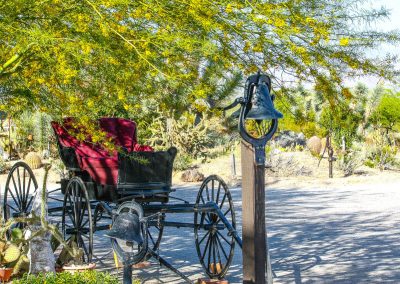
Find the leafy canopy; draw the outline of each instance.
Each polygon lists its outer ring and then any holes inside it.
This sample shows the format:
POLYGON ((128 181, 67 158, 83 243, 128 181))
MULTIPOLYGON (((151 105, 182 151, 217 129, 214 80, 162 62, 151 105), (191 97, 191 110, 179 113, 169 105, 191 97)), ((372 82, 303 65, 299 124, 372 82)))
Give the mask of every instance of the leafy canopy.
POLYGON ((376 108, 371 115, 370 122, 371 122, 381 128, 388 130, 392 130, 396 125, 400 124, 400 93, 393 94, 392 92, 387 94, 383 95, 379 103, 376 108))
POLYGON ((65 115, 78 117, 83 123, 102 115, 134 116, 137 120, 146 119, 155 111, 161 112, 182 111, 189 108, 195 111, 206 111, 210 102, 224 99, 219 89, 222 84, 241 73, 247 74, 260 69, 272 75, 273 81, 283 87, 295 78, 314 81, 325 97, 331 100, 341 93, 344 78, 366 74, 371 74, 394 80, 393 60, 389 58, 368 58, 365 51, 376 47, 383 42, 398 42, 400 36, 393 32, 386 33, 360 29, 362 23, 378 20, 388 15, 385 9, 365 9, 366 0, 334 0, 211 1, 207 0, 160 1, 101 0, 97 1, 55 0, 34 1, 28 0, 0 1, 0 96, 1 108, 16 113, 30 107, 58 117, 65 115))

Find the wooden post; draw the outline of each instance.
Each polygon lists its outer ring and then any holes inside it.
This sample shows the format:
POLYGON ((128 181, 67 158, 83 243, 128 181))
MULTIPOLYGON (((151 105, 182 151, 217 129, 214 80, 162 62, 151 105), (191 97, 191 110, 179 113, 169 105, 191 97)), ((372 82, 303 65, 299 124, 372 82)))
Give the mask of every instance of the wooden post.
POLYGON ((272 273, 269 258, 265 221, 265 165, 256 165, 255 152, 253 146, 243 141, 241 144, 242 178, 242 214, 243 222, 242 226, 243 230, 243 284, 272 284, 272 273))

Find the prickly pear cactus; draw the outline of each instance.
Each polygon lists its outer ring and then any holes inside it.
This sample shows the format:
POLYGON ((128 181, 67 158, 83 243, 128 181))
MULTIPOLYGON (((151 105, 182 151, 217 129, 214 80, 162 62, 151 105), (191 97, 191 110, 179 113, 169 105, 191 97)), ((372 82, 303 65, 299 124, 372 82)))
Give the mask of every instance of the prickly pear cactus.
POLYGON ((25 255, 21 255, 21 256, 16 264, 15 264, 13 272, 13 275, 21 275, 24 273, 29 271, 29 267, 30 263, 29 258, 25 255))
POLYGON ((28 165, 31 169, 37 169, 41 167, 42 165, 42 163, 40 155, 34 152, 29 152, 26 156, 24 160, 28 165))
POLYGON ((7 245, 4 251, 3 258, 3 262, 6 263, 10 263, 18 260, 19 258, 21 253, 19 248, 16 245, 10 244, 8 245, 7 245))
POLYGON ((3 252, 6 246, 6 242, 2 240, 0 240, 0 258, 3 254, 3 252))

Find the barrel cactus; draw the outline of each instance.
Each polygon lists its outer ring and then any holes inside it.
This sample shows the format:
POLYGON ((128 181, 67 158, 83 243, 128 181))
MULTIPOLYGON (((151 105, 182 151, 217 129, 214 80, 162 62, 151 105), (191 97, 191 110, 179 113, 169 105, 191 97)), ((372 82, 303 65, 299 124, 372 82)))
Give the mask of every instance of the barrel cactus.
POLYGON ((25 157, 25 161, 31 169, 37 169, 41 167, 42 166, 42 162, 41 158, 39 154, 34 152, 29 152, 25 157))

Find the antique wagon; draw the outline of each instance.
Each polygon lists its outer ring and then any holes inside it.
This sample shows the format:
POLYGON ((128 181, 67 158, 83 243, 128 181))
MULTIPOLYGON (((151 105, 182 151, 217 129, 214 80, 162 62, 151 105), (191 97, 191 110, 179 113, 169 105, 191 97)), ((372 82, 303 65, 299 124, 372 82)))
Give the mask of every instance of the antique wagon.
MULTIPOLYGON (((93 243, 94 233, 105 229, 110 238, 113 249, 124 263, 134 264, 153 257, 188 281, 188 279, 159 255, 158 250, 165 226, 194 228, 195 243, 200 262, 208 275, 213 278, 222 278, 227 272, 232 260, 235 244, 242 246, 241 240, 236 231, 236 222, 232 198, 228 188, 224 181, 217 176, 208 176, 199 188, 195 204, 170 195, 174 190, 171 185, 173 162, 178 151, 173 147, 165 151, 155 151, 149 146, 137 144, 137 123, 126 119, 116 118, 102 118, 98 120, 99 126, 114 143, 117 149, 111 153, 94 142, 88 136, 83 142, 76 138, 79 131, 73 127, 73 118, 67 118, 61 123, 51 122, 55 133, 60 157, 68 171, 68 177, 60 180, 61 188, 49 192, 49 200, 58 201, 59 206, 50 206, 49 213, 61 217, 60 223, 65 239, 74 237, 79 247, 84 248, 84 262, 92 262, 94 258, 93 243), (167 222, 164 215, 172 213, 194 213, 193 223, 167 222), (58 197, 61 190, 63 198, 58 197)), ((3 209, 5 219, 25 216, 29 215, 34 197, 37 192, 38 184, 32 171, 24 162, 17 162, 11 169, 6 182, 3 209)))

